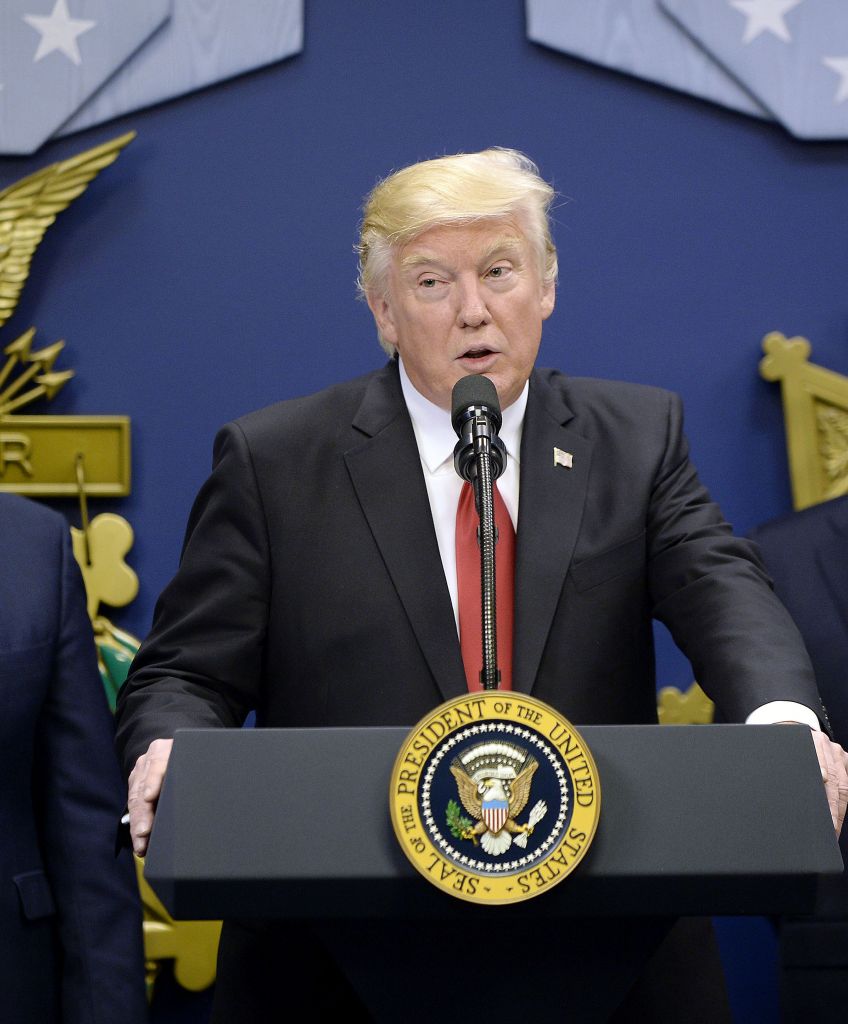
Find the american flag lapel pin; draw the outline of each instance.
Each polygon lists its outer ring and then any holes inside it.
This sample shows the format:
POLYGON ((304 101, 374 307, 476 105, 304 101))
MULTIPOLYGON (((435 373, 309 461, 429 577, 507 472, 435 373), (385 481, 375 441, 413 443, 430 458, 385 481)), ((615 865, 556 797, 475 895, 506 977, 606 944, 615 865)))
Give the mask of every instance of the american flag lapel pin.
POLYGON ((554 447, 553 452, 553 460, 554 466, 561 466, 567 469, 571 469, 573 466, 573 457, 572 453, 563 450, 557 447, 554 447))

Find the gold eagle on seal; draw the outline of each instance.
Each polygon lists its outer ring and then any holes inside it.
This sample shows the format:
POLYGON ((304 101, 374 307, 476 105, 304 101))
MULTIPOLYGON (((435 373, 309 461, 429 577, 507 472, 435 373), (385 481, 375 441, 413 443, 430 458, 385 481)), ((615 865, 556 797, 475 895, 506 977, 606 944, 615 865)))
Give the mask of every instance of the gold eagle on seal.
POLYGON ((536 825, 548 810, 544 801, 536 801, 526 824, 519 824, 516 820, 528 803, 533 777, 539 765, 534 757, 517 745, 500 741, 495 741, 476 745, 453 760, 450 770, 456 781, 461 802, 467 813, 477 822, 461 831, 461 838, 478 842, 489 855, 496 856, 505 853, 515 840, 516 845, 524 848, 536 825))

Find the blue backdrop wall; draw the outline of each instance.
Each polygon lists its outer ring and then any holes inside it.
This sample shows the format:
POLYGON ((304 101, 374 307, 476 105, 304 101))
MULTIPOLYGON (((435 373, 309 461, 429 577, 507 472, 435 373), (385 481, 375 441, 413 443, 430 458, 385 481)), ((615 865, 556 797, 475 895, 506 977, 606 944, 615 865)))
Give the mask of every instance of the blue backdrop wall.
MULTIPOLYGON (((212 436, 222 422, 263 404, 312 391, 377 366, 383 360, 366 307, 355 302, 353 248, 362 196, 388 170, 434 155, 501 144, 526 150, 560 191, 555 233, 562 267, 557 309, 545 329, 541 361, 571 373, 657 383, 683 393, 696 465, 740 532, 791 508, 778 388, 757 379, 760 338, 773 329, 810 336, 816 361, 848 374, 848 144, 800 144, 781 129, 548 51, 526 41, 520 0, 430 0, 424 5, 308 0, 304 53, 279 65, 52 144, 32 158, 0 160, 0 188, 42 166, 132 128, 140 136, 52 228, 39 251, 18 311, 0 335, 3 345, 34 323, 44 344, 62 336, 69 344, 61 362, 79 374, 49 408, 56 413, 129 413, 133 423, 133 492, 126 500, 92 502, 92 513, 112 509, 129 518, 137 534, 130 560, 141 578, 141 592, 131 607, 109 613, 116 623, 142 636, 149 626, 153 603, 176 566, 189 503, 209 469, 212 436)), ((664 637, 660 645, 659 681, 686 686, 692 677, 683 658, 664 637)), ((61 506, 77 522, 72 502, 61 506)))

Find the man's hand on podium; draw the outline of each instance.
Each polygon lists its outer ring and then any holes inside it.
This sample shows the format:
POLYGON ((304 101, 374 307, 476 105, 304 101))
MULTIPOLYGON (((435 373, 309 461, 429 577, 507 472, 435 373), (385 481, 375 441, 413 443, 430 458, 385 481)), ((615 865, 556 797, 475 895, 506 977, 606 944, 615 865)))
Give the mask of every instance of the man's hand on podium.
POLYGON ((831 741, 823 732, 814 731, 812 735, 827 794, 828 801, 836 833, 840 833, 848 804, 848 755, 841 745, 831 741))
POLYGON ((156 805, 160 794, 174 739, 157 739, 152 741, 146 753, 139 757, 129 777, 128 796, 128 806, 130 821, 130 831, 134 853, 141 858, 147 850, 148 840, 152 828, 156 805))

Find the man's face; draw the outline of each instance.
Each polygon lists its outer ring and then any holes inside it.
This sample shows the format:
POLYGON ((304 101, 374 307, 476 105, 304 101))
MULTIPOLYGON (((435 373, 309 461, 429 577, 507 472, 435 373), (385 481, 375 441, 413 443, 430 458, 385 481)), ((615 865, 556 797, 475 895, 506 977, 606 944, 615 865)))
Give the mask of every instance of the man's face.
POLYGON ((369 294, 369 304, 383 338, 396 346, 412 383, 423 395, 442 408, 450 409, 452 388, 463 375, 483 373, 494 382, 504 409, 517 399, 534 365, 541 339, 542 323, 554 309, 555 285, 542 283, 538 258, 516 220, 504 218, 480 221, 458 226, 439 226, 426 231, 394 253, 384 294, 369 294))

